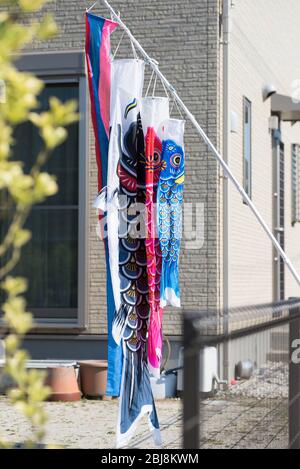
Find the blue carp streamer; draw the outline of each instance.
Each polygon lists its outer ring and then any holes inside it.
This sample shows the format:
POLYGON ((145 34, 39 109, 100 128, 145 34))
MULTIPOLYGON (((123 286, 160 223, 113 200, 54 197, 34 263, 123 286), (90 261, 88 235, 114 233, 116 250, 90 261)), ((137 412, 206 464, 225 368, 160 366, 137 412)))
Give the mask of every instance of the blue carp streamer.
POLYGON ((161 298, 161 306, 170 305, 180 307, 179 263, 179 257, 181 241, 182 225, 182 209, 184 182, 184 149, 173 140, 163 140, 162 159, 162 172, 161 170, 158 192, 158 227, 162 256, 161 298))

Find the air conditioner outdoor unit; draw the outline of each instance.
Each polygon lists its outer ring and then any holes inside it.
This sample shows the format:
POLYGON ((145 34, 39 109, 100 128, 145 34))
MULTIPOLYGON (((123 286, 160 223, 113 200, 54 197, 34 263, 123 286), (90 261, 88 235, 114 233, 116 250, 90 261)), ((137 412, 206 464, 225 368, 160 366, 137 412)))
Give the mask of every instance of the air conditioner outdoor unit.
MULTIPOLYGON (((199 392, 206 393, 211 393, 216 387, 216 385, 227 384, 227 381, 221 381, 218 376, 218 356, 216 347, 205 347, 199 351, 199 392)), ((179 353, 179 362, 178 366, 182 368, 178 371, 177 386, 177 391, 183 391, 183 346, 179 353)))

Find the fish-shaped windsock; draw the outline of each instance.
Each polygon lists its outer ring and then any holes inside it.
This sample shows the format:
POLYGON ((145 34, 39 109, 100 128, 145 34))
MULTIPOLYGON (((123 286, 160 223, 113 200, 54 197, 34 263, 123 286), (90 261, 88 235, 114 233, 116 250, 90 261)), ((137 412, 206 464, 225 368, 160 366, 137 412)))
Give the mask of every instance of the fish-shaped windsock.
POLYGON ((130 439, 134 434, 138 421, 146 414, 156 445, 161 443, 159 424, 150 382, 150 376, 147 364, 147 332, 150 313, 146 247, 145 236, 139 234, 140 226, 144 224, 139 217, 140 207, 144 207, 146 200, 146 176, 145 143, 140 114, 140 104, 144 82, 144 62, 136 59, 111 60, 109 37, 118 24, 88 13, 86 17, 86 51, 93 121, 96 139, 96 150, 98 169, 98 187, 99 193, 94 205, 105 214, 108 238, 105 242, 108 286, 107 291, 108 325, 108 366, 107 395, 120 396, 117 432, 117 447, 127 446, 130 439))
MULTIPOLYGON (((108 241, 110 256, 110 265, 112 281, 116 310, 116 316, 113 322, 112 333, 115 341, 119 346, 128 319, 128 315, 122 303, 121 292, 121 281, 119 273, 119 237, 122 227, 119 227, 119 209, 123 202, 119 196, 120 177, 124 177, 124 171, 119 172, 119 164, 122 159, 123 143, 124 136, 132 126, 136 126, 142 94, 144 79, 144 61, 133 59, 119 59, 113 61, 112 66, 111 116, 110 125, 110 138, 108 168, 107 201, 109 205, 109 209, 107 212, 107 227, 108 241)), ((134 193, 136 183, 132 172, 128 175, 125 171, 125 176, 129 185, 134 193)), ((133 138, 135 138, 135 134, 129 133, 133 138)))
POLYGON ((165 97, 147 97, 142 100, 141 116, 145 139, 146 175, 146 242, 147 268, 149 291, 150 319, 148 329, 148 364, 150 372, 155 376, 159 378, 162 355, 162 348, 163 344, 162 333, 163 310, 160 306, 160 288, 162 261, 160 245, 157 235, 156 222, 156 214, 155 210, 159 177, 161 169, 162 133, 161 123, 169 118, 169 99, 165 97))
POLYGON ((121 293, 121 309, 116 315, 113 328, 115 332, 114 336, 117 341, 117 335, 121 334, 124 357, 117 432, 117 448, 126 447, 134 433, 138 422, 143 415, 147 415, 149 427, 153 435, 155 444, 161 444, 159 425, 150 383, 150 376, 147 364, 147 332, 150 309, 148 297, 149 292, 147 270, 147 261, 145 239, 141 236, 137 236, 140 219, 137 207, 144 206, 146 198, 145 180, 144 136, 139 114, 133 121, 134 111, 130 111, 132 123, 122 138, 122 149, 118 170, 120 180, 119 195, 121 202, 119 211, 120 225, 124 226, 119 239, 119 270, 121 293))
POLYGON ((148 422, 156 444, 160 443, 159 425, 150 383, 150 377, 147 365, 147 331, 150 312, 145 239, 139 228, 143 223, 140 216, 140 207, 144 207, 146 196, 145 152, 144 137, 140 114, 140 104, 144 80, 144 62, 136 59, 122 59, 113 65, 111 125, 108 173, 109 178, 108 191, 108 202, 116 196, 118 203, 109 208, 107 221, 110 252, 110 261, 116 304, 120 306, 116 311, 112 326, 112 334, 116 343, 122 346, 123 358, 122 380, 120 390, 119 413, 117 431, 117 447, 121 448, 128 445, 130 439, 134 434, 139 419, 144 415, 148 415, 148 422))
POLYGON ((159 238, 162 255, 162 270, 160 296, 160 300, 161 308, 170 305, 180 308, 179 260, 179 256, 181 243, 182 225, 182 211, 184 180, 184 133, 185 121, 176 119, 169 119, 163 124, 164 134, 162 152, 161 158, 162 162, 157 198, 158 214, 158 226, 159 238))

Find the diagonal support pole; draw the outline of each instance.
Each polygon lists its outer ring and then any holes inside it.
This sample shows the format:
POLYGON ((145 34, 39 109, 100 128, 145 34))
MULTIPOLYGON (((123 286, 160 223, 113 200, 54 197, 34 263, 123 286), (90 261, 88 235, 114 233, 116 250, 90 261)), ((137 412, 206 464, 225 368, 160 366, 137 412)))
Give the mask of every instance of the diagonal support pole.
POLYGON ((250 198, 238 181, 214 145, 204 131, 193 115, 189 110, 177 93, 176 90, 158 68, 158 62, 150 57, 139 42, 133 35, 130 30, 123 21, 107 0, 98 0, 98 3, 104 4, 110 12, 113 18, 126 33, 132 42, 139 51, 146 61, 173 96, 180 107, 191 122, 200 136, 213 154, 223 169, 225 174, 240 194, 245 202, 249 207, 257 220, 273 244, 276 250, 283 260, 300 288, 300 277, 293 265, 273 234, 271 230, 250 198))

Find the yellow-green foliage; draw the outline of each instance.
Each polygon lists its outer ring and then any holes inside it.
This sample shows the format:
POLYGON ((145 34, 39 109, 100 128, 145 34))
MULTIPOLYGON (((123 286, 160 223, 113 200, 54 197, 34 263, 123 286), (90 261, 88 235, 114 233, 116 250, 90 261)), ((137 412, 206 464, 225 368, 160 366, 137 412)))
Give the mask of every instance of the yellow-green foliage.
MULTIPOLYGON (((6 299, 1 308, 4 314, 4 322, 9 332, 5 339, 6 359, 5 371, 11 376, 16 385, 8 394, 12 402, 30 421, 33 431, 32 439, 24 443, 30 446, 42 441, 45 431, 46 415, 43 406, 43 402, 49 394, 49 389, 44 386, 45 373, 26 369, 26 363, 29 357, 25 351, 20 348, 24 337, 33 326, 33 318, 26 308, 26 302, 23 296, 27 289, 27 281, 22 278, 14 278, 8 275, 19 261, 22 247, 31 239, 31 232, 23 228, 33 205, 56 193, 58 189, 55 178, 42 170, 52 151, 67 138, 66 126, 78 120, 77 103, 72 101, 63 104, 56 98, 50 99, 50 108, 48 112, 38 113, 38 96, 44 84, 32 74, 22 73, 16 69, 13 60, 21 53, 23 48, 34 39, 47 40, 56 34, 57 30, 53 17, 47 13, 39 23, 30 20, 27 14, 40 10, 47 0, 0 0, 0 85, 0 192, 3 191, 12 202, 14 212, 10 226, 0 242, 0 286, 4 290, 6 299), (36 157, 36 162, 29 173, 24 174, 22 162, 16 162, 11 158, 13 149, 13 132, 16 125, 29 120, 38 128, 44 144, 42 150, 36 157)), ((7 443, 0 441, 0 446, 7 447, 7 443)))

